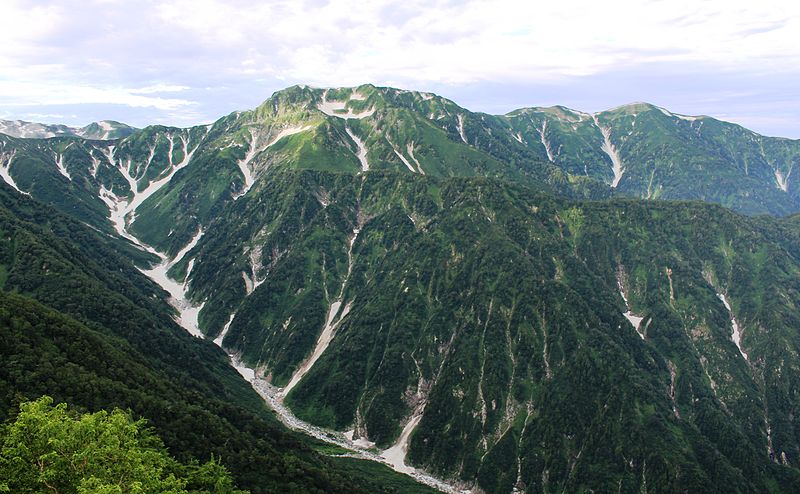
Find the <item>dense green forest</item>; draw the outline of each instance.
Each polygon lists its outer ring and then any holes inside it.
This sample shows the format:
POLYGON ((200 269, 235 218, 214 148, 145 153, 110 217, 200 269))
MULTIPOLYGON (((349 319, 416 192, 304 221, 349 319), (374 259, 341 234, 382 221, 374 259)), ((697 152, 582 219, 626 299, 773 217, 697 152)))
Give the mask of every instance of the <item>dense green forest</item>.
POLYGON ((297 86, 278 92, 254 110, 231 113, 211 125, 181 129, 154 125, 108 142, 68 137, 39 140, 0 136, 0 152, 14 187, 0 183, 0 419, 13 418, 21 403, 47 395, 83 415, 118 408, 150 426, 172 459, 185 465, 218 464, 229 471, 234 487, 253 492, 425 492, 429 490, 379 464, 339 456, 343 451, 287 431, 257 393, 230 365, 229 353, 251 368, 301 420, 374 444, 373 452, 399 451, 403 461, 458 486, 485 492, 729 492, 795 492, 800 490, 800 229, 798 197, 790 171, 800 153, 797 142, 765 137, 711 118, 679 116, 652 105, 638 104, 590 115, 559 107, 522 109, 503 116, 474 113, 436 95, 369 86, 329 90, 297 86), (202 338, 194 338, 175 322, 180 303, 195 304, 202 338), (173 299, 142 272, 162 262, 181 294, 173 299))
POLYGON ((658 485, 665 493, 686 486, 710 492, 735 482, 743 491, 792 490, 799 480, 794 464, 800 450, 795 426, 797 367, 787 360, 800 349, 794 308, 800 301, 795 274, 800 272, 798 232, 794 221, 742 217, 721 207, 696 202, 580 201, 560 199, 519 185, 488 179, 413 178, 378 172, 362 176, 305 171, 272 174, 272 180, 212 222, 202 242, 192 251, 191 294, 207 303, 200 316, 204 330, 214 337, 234 313, 223 344, 254 366, 263 366, 273 383, 284 386, 314 348, 329 306, 338 299, 349 309, 324 353, 286 399, 301 418, 339 430, 356 429, 383 448, 392 446, 408 416, 424 406, 424 416, 411 437, 409 460, 442 476, 476 482, 488 492, 509 492, 513 486, 605 490, 621 484, 624 492, 658 485), (717 294, 726 295, 743 330, 744 359, 731 338, 731 317, 717 294), (264 281, 251 293, 242 279, 251 272, 264 281), (622 315, 628 311, 641 318, 636 328, 622 315), (257 248, 262 256, 254 266, 252 252, 257 248), (234 256, 232 246, 246 246, 234 256))
POLYGON ((411 480, 399 480, 384 466, 367 473, 350 462, 317 454, 312 443, 280 425, 255 392, 228 363, 227 356, 213 344, 191 337, 171 320, 171 311, 154 285, 112 247, 116 241, 13 192, 0 183, 0 270, 3 293, 0 302, 0 419, 9 418, 20 403, 46 394, 85 413, 114 408, 130 410, 136 418, 146 418, 172 455, 181 462, 217 460, 230 470, 237 486, 254 492, 392 492, 403 487, 427 492, 411 480))

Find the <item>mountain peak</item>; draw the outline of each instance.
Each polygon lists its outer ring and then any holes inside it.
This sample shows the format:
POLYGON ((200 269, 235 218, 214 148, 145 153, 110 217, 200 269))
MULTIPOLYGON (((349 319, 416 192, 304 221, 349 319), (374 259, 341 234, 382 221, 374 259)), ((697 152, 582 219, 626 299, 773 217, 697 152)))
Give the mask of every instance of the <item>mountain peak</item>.
POLYGON ((136 130, 132 127, 126 124, 111 120, 103 120, 89 124, 82 128, 76 130, 76 135, 89 139, 106 140, 115 139, 128 136, 136 130))
POLYGON ((657 111, 668 117, 672 117, 682 119, 682 120, 693 121, 709 117, 702 115, 685 115, 672 112, 660 106, 651 103, 643 102, 634 102, 618 106, 603 112, 598 112, 598 114, 603 113, 625 114, 634 115, 651 111, 657 111))
POLYGON ((543 113, 560 119, 571 120, 577 117, 583 119, 591 116, 590 114, 560 105, 553 105, 555 106, 543 107, 529 107, 518 109, 508 113, 507 116, 512 116, 535 113, 543 113))
POLYGON ((298 117, 306 118, 301 114, 318 111, 328 116, 349 119, 360 119, 371 115, 376 111, 387 109, 399 109, 404 108, 426 116, 442 117, 447 114, 463 114, 472 113, 450 100, 433 93, 378 86, 371 84, 363 84, 358 86, 342 87, 316 87, 305 85, 295 85, 275 92, 254 110, 256 122, 278 115, 296 113, 298 117))
POLYGON ((639 113, 656 110, 660 111, 666 115, 672 115, 670 112, 658 106, 647 102, 638 101, 617 106, 603 112, 597 112, 600 113, 621 113, 630 114, 639 113))

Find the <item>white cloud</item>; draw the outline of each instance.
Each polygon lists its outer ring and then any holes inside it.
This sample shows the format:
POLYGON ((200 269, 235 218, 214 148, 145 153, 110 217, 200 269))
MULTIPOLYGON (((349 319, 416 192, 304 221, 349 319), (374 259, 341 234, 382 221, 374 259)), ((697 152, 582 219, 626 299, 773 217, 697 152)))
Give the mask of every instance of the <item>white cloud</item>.
MULTIPOLYGON (((800 2, 736 0, 560 0, 553 2, 506 0, 379 0, 367 2, 351 0, 144 0, 133 2, 110 0, 5 0, 0 3, 0 104, 55 104, 112 103, 161 111, 158 116, 206 114, 190 100, 213 97, 214 91, 202 94, 205 87, 236 87, 264 98, 281 84, 304 83, 320 86, 353 85, 368 82, 414 88, 463 87, 468 84, 517 85, 553 84, 612 73, 646 71, 655 66, 689 67, 701 78, 706 74, 762 74, 777 78, 800 73, 800 2)), ((655 86, 650 99, 659 99, 655 86)))
POLYGON ((60 22, 64 14, 61 6, 57 3, 38 5, 33 5, 29 2, 17 0, 4 0, 0 5, 0 30, 3 34, 3 42, 0 51, 0 59, 11 54, 18 56, 27 56, 39 51, 41 47, 36 43, 41 39, 51 33, 60 22))
POLYGON ((160 77, 161 88, 188 86, 190 80, 163 81, 172 68, 177 79, 193 64, 204 64, 209 72, 235 77, 260 75, 325 85, 340 85, 391 80, 412 83, 465 83, 485 80, 540 81, 588 75, 625 66, 657 62, 705 63, 724 70, 758 66, 761 70, 778 71, 800 62, 800 45, 796 41, 800 4, 774 0, 653 0, 621 0, 609 3, 586 0, 539 2, 507 0, 430 1, 426 0, 376 1, 333 0, 326 2, 279 0, 264 2, 208 0, 168 0, 111 4, 97 0, 87 8, 82 1, 21 2, 13 0, 0 7, 0 30, 7 39, 0 55, 0 67, 25 65, 25 54, 36 54, 40 62, 57 63, 64 58, 79 57, 102 78, 129 70, 160 77), (36 23, 24 21, 36 16, 36 23))
POLYGON ((148 86, 134 89, 130 89, 129 92, 135 94, 153 94, 169 92, 176 92, 185 91, 191 89, 189 86, 178 85, 162 84, 156 84, 148 86))
POLYGON ((24 116, 29 119, 32 119, 41 122, 41 121, 56 120, 63 120, 67 118, 77 118, 77 115, 69 115, 54 113, 26 113, 24 116))
POLYGON ((505 1, 432 2, 419 0, 362 2, 335 0, 316 6, 307 3, 275 1, 253 7, 250 2, 238 6, 218 0, 177 0, 163 4, 156 10, 161 19, 200 43, 240 50, 242 71, 252 75, 260 62, 266 73, 329 86, 387 79, 444 83, 459 83, 501 79, 542 81, 560 77, 579 76, 641 63, 670 62, 706 63, 722 69, 757 65, 767 70, 777 70, 800 60, 796 36, 800 6, 782 1, 644 1, 624 0, 611 3, 581 0, 561 0, 557 2, 505 1))
POLYGON ((129 106, 135 108, 150 108, 173 111, 193 104, 193 102, 182 99, 154 97, 138 95, 136 89, 116 88, 102 88, 64 83, 56 81, 6 81, 0 80, 0 104, 12 106, 39 105, 113 104, 129 106))

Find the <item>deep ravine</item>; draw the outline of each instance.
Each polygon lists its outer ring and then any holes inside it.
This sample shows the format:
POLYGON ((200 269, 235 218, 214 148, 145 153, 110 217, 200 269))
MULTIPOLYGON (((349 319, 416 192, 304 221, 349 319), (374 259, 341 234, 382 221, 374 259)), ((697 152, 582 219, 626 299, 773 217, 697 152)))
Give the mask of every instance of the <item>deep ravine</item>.
MULTIPOLYGON (((412 417, 395 445, 384 451, 375 450, 372 444, 362 440, 349 438, 343 433, 320 428, 297 418, 282 401, 290 389, 297 384, 324 351, 333 335, 336 325, 348 314, 349 304, 341 310, 344 290, 352 268, 352 250, 359 232, 356 226, 349 241, 348 256, 349 263, 347 277, 343 283, 337 298, 330 305, 325 329, 314 351, 304 367, 304 371, 299 371, 286 388, 278 388, 272 385, 254 369, 246 367, 236 355, 229 353, 230 363, 254 389, 278 416, 282 423, 291 429, 305 433, 315 438, 348 450, 352 457, 384 463, 397 472, 409 475, 419 482, 444 492, 467 494, 472 490, 463 490, 405 464, 407 445, 411 433, 422 415, 412 417)), ((135 200, 143 193, 135 194, 135 198, 129 203, 125 200, 105 195, 105 201, 109 207, 110 217, 118 233, 142 249, 158 256, 162 262, 149 269, 138 269, 170 294, 170 303, 178 312, 177 323, 194 337, 205 338, 199 328, 198 317, 205 303, 197 305, 187 298, 188 284, 174 280, 167 274, 170 268, 182 260, 198 243, 204 233, 202 227, 187 245, 171 259, 151 246, 144 243, 127 230, 126 216, 135 213, 135 208, 143 202, 135 200)), ((213 342, 221 348, 223 340, 235 317, 235 312, 230 317, 222 331, 213 342)), ((148 196, 158 190, 150 188, 146 192, 148 196)), ((161 180, 158 189, 169 181, 161 180)), ((105 191, 101 189, 100 193, 102 197, 105 191)))

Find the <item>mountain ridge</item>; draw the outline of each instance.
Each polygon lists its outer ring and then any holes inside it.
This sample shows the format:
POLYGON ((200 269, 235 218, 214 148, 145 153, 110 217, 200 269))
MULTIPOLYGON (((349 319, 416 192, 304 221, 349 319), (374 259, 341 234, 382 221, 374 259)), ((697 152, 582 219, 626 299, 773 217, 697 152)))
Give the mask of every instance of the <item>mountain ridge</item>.
POLYGON ((591 115, 562 109, 522 111, 501 117, 472 112, 433 94, 367 86, 327 90, 296 86, 277 93, 253 110, 232 113, 209 125, 185 129, 151 126, 122 139, 102 143, 70 137, 31 141, 0 136, 0 170, 16 189, 140 250, 135 265, 168 293, 161 296, 183 328, 223 348, 240 371, 289 425, 315 433, 359 455, 370 455, 441 486, 417 468, 477 492, 615 490, 633 492, 655 485, 666 492, 687 488, 711 492, 731 484, 749 492, 797 487, 800 450, 797 356, 800 256, 796 218, 742 216, 720 204, 751 212, 757 205, 796 214, 791 176, 796 150, 790 143, 762 138, 713 119, 688 120, 647 104, 591 115))
POLYGON ((21 138, 34 138, 38 139, 62 136, 71 136, 101 140, 111 140, 125 137, 137 130, 129 125, 112 120, 101 120, 82 127, 73 127, 62 124, 47 124, 17 120, 0 120, 0 133, 21 138))
MULTIPOLYGON (((131 131, 142 130, 150 126, 138 128, 113 120, 102 120, 78 127, 57 123, 45 123, 22 120, 0 120, 0 132, 13 137, 37 139, 69 135, 80 137, 108 140, 118 139, 127 135, 100 138, 87 135, 88 129, 93 126, 100 126, 104 123, 130 129, 131 131), (25 126, 34 126, 53 130, 49 131, 49 135, 21 135, 25 126), (17 131, 16 126, 22 130, 17 131)), ((556 109, 565 110, 570 113, 587 116, 596 115, 629 108, 646 107, 657 109, 668 115, 694 120, 699 119, 711 119, 740 127, 760 136, 793 141, 798 139, 760 133, 749 129, 743 125, 720 118, 705 114, 682 114, 673 112, 666 108, 646 101, 631 101, 603 110, 589 112, 559 104, 548 106, 523 106, 499 114, 480 112, 475 112, 498 117, 508 117, 527 110, 534 111, 546 111, 556 109)), ((312 86, 304 84, 298 84, 277 90, 250 111, 259 107, 272 99, 275 95, 297 88, 303 90, 308 89, 320 91, 345 91, 367 86, 386 89, 398 89, 387 86, 375 86, 369 83, 356 86, 312 86)), ((399 89, 399 91, 417 94, 424 98, 433 97, 441 98, 455 104, 454 100, 439 96, 431 92, 399 89)), ((185 126, 178 126, 166 124, 152 124, 158 126, 185 129, 201 126, 207 124, 197 124, 185 126)), ((250 110, 233 110, 227 116, 243 113, 250 110)))
MULTIPOLYGON (((214 137, 220 141, 214 160, 235 160, 246 186, 251 186, 256 176, 249 170, 263 152, 282 149, 292 154, 281 159, 297 166, 324 169, 333 165, 343 171, 391 168, 443 176, 470 175, 499 176, 538 184, 557 193, 599 197, 616 194, 652 199, 696 199, 715 202, 748 214, 788 215, 800 210, 800 187, 795 187, 792 171, 800 161, 800 140, 767 137, 712 117, 679 115, 650 103, 634 103, 591 114, 560 106, 520 108, 503 115, 477 114, 435 94, 366 85, 350 88, 316 88, 298 85, 279 91, 252 110, 232 112, 209 125, 179 129, 183 134, 214 129, 214 137), (233 146, 243 151, 220 152, 233 146)), ((151 138, 162 129, 175 134, 177 128, 149 126, 117 142, 151 138)), ((145 160, 146 156, 132 156, 124 159, 145 160)), ((12 171, 5 174, 17 182, 12 171)))

